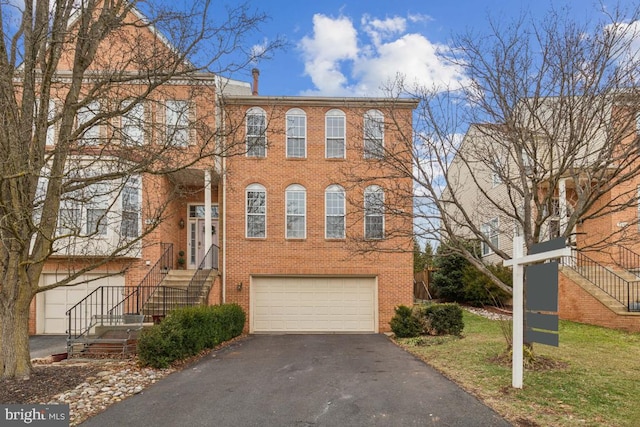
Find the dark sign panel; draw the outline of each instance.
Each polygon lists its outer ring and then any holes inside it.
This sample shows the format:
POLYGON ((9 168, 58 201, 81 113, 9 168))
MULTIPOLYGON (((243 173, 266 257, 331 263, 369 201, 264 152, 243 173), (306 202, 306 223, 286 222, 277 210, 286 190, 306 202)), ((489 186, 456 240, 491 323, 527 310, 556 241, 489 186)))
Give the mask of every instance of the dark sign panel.
POLYGON ((546 263, 527 266, 525 270, 525 288, 526 302, 525 306, 526 310, 535 311, 558 312, 558 263, 554 261, 546 263))

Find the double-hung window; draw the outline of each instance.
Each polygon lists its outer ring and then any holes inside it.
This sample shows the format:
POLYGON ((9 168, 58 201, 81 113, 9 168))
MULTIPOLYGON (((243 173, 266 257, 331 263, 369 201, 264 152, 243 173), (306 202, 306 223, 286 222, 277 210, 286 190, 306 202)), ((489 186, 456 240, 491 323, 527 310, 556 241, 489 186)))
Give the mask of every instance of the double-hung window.
POLYGON ((286 210, 286 237, 291 239, 296 238, 301 239, 306 237, 306 189, 298 184, 287 187, 285 196, 286 210))
POLYGON ((266 188, 259 184, 251 184, 246 189, 246 237, 253 238, 262 238, 266 237, 266 188))
POLYGON ((78 110, 78 123, 79 127, 83 128, 81 135, 80 142, 83 145, 99 145, 101 133, 100 125, 95 121, 100 111, 100 103, 97 101, 92 101, 78 110))
POLYGON ((139 236, 140 210, 140 176, 131 176, 126 181, 122 190, 121 203, 122 212, 121 227, 121 235, 125 237, 134 238, 139 236))
POLYGON ((190 139, 190 108, 189 101, 183 100, 168 100, 166 103, 166 131, 167 145, 178 147, 185 147, 189 145, 190 139))
POLYGON ((325 125, 326 145, 325 149, 326 153, 326 158, 345 158, 345 143, 346 119, 345 114, 340 110, 334 109, 327 112, 325 118, 325 125))
POLYGON ((287 112, 286 117, 286 134, 287 138, 286 145, 286 156, 289 158, 306 158, 306 116, 303 110, 297 109, 292 109, 287 112))
POLYGON ((247 112, 246 121, 246 133, 247 155, 249 157, 266 157, 266 148, 267 144, 266 139, 266 113, 260 108, 254 107, 247 112))
POLYGON ((142 145, 144 142, 144 104, 140 103, 130 106, 130 101, 126 101, 123 105, 124 108, 131 107, 127 112, 122 115, 121 122, 122 142, 127 145, 142 145))
MULTIPOLYGON (((80 235, 82 228, 82 208, 83 200, 82 191, 77 190, 65 193, 61 195, 57 228, 56 232, 58 236, 69 235, 80 235)), ((75 171, 68 171, 66 174, 68 180, 74 180, 78 179, 78 173, 75 171)))
POLYGON ((86 235, 107 235, 108 210, 111 200, 113 194, 109 184, 104 182, 91 183, 87 188, 83 197, 86 204, 87 219, 86 222, 86 235))
POLYGON ((364 158, 373 159, 379 159, 384 157, 384 116, 379 110, 368 110, 364 116, 364 158))
POLYGON ((340 185, 330 185, 325 192, 325 237, 328 239, 341 239, 345 238, 345 191, 340 185))
POLYGON ((365 227, 365 239, 384 239, 384 193, 381 187, 373 185, 366 188, 364 192, 365 227))
POLYGON ((485 237, 486 241, 481 241, 481 251, 483 256, 493 253, 493 250, 489 244, 489 243, 495 247, 498 247, 499 241, 499 218, 494 218, 481 225, 481 232, 485 237))

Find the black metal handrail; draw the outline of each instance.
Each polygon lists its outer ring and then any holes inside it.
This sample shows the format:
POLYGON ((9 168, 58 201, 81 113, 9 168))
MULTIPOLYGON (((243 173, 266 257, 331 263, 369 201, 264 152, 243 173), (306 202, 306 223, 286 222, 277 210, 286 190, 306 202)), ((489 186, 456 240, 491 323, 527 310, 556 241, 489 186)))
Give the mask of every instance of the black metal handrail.
POLYGON ((137 290, 129 293, 120 303, 111 309, 116 312, 120 309, 120 305, 126 306, 129 313, 141 314, 145 304, 149 301, 166 276, 173 265, 173 243, 161 243, 161 254, 158 260, 136 287, 137 290))
POLYGON ((100 286, 90 293, 83 299, 77 303, 66 312, 68 323, 68 331, 67 329, 68 340, 77 339, 87 335, 90 330, 94 327, 98 319, 103 318, 109 315, 120 315, 125 314, 123 305, 119 309, 111 313, 109 308, 117 305, 122 300, 125 289, 121 286, 100 286))
POLYGON ((640 311, 640 281, 628 281, 622 277, 601 265, 584 254, 576 250, 572 250, 571 256, 562 257, 562 262, 563 266, 570 268, 612 297, 622 304, 626 306, 628 311, 640 311))
POLYGON ((100 286, 72 307, 66 312, 68 329, 67 328, 68 342, 86 337, 100 319, 113 318, 127 314, 140 314, 144 303, 160 284, 173 264, 173 243, 161 243, 161 255, 159 259, 145 276, 139 285, 131 289, 124 288, 120 286, 100 286))
POLYGON ((201 261, 195 273, 188 284, 187 289, 191 305, 197 304, 202 292, 202 290, 212 270, 218 270, 219 264, 219 246, 212 244, 201 261))
POLYGON ((618 266, 626 270, 636 274, 640 271, 640 255, 621 245, 617 245, 618 249, 618 266))

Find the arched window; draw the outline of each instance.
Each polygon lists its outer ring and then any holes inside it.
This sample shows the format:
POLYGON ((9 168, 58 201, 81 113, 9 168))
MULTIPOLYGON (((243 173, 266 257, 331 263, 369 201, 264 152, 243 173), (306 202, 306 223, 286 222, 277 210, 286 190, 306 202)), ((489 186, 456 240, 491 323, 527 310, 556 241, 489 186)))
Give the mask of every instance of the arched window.
POLYGON ((306 237, 306 189, 300 185, 295 184, 287 187, 285 196, 286 210, 286 238, 301 239, 306 237))
POLYGON ((267 209, 266 191, 265 187, 259 184, 251 184, 246 189, 246 237, 251 238, 266 238, 266 207, 267 209))
POLYGON ((364 116, 364 125, 363 129, 364 135, 364 158, 369 158, 378 159, 384 157, 384 116, 379 110, 368 110, 364 116))
POLYGON ((365 228, 365 239, 380 239, 384 238, 384 193, 381 187, 373 185, 366 188, 364 192, 365 228))
POLYGON ((295 108, 288 111, 286 115, 286 133, 287 137, 286 146, 286 156, 290 158, 306 158, 306 115, 304 111, 300 109, 295 108))
POLYGON ((325 238, 330 239, 341 239, 345 238, 345 192, 344 188, 338 185, 331 185, 325 189, 325 238))
POLYGON ((325 131, 326 137, 326 158, 345 158, 346 151, 345 150, 345 133, 346 135, 345 114, 341 110, 333 109, 326 113, 325 119, 326 127, 325 131))
POLYGON ((267 145, 266 134, 266 114, 264 110, 258 107, 253 107, 247 111, 246 120, 246 133, 247 155, 249 157, 266 157, 266 149, 267 145))

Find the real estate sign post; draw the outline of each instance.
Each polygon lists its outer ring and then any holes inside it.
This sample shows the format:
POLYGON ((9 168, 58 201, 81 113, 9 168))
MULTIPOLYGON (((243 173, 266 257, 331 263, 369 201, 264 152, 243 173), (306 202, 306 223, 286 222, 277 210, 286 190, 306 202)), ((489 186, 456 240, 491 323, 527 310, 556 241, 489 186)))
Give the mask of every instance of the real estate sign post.
MULTIPOLYGON (((513 266, 513 328, 512 388, 523 388, 523 355, 524 333, 524 273, 526 265, 570 255, 571 249, 565 247, 564 238, 555 239, 532 246, 529 255, 523 256, 523 236, 515 236, 513 240, 513 259, 502 262, 506 266, 513 266)), ((557 330, 557 316, 548 315, 539 313, 535 311, 557 311, 557 270, 558 266, 557 262, 537 265, 533 270, 529 270, 527 277, 532 281, 529 288, 532 293, 532 302, 527 304, 528 314, 527 319, 533 322, 533 327, 550 331, 557 330), (553 284, 555 279, 555 288, 553 284), (551 277, 555 274, 555 278, 551 277)), ((557 345, 558 335, 532 330, 526 333, 536 341, 547 344, 557 345)))

